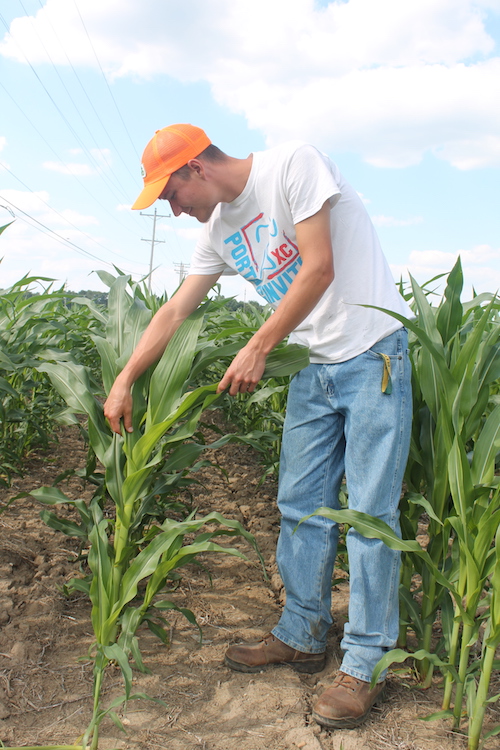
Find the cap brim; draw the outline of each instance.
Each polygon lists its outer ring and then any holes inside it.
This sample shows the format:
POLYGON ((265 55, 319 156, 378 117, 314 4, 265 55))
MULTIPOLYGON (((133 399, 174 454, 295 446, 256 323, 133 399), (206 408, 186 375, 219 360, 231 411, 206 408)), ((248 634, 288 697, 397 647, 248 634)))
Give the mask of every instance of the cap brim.
POLYGON ((131 208, 135 210, 148 208, 156 201, 163 191, 167 184, 170 178, 170 174, 168 177, 145 186, 137 199, 131 208))

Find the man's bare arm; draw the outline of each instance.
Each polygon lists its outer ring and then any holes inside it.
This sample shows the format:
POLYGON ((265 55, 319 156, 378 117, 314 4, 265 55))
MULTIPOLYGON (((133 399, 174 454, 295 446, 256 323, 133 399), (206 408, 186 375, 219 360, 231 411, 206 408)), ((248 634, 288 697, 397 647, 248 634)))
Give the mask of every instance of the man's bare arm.
POLYGON ((104 406, 104 413, 114 432, 121 433, 120 421, 123 417, 125 429, 132 432, 132 399, 130 389, 133 384, 147 368, 160 358, 173 335, 181 324, 200 304, 210 289, 217 281, 220 274, 188 276, 174 296, 160 308, 151 321, 125 367, 117 377, 104 406))
POLYGON ((231 395, 241 392, 252 392, 264 372, 266 358, 270 351, 299 325, 315 307, 334 278, 334 273, 330 227, 330 208, 328 200, 319 212, 296 225, 296 237, 302 261, 300 269, 277 309, 255 334, 234 359, 218 386, 219 392, 228 388, 231 395))

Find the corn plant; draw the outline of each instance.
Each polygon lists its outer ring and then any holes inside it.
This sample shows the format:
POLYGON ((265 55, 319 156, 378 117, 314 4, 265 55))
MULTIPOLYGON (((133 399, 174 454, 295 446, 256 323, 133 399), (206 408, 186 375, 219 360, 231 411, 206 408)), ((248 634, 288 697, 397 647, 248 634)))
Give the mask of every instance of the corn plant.
POLYGON ((14 222, 12 221, 7 224, 0 227, 0 234, 2 234, 7 228, 9 226, 14 222))
MULTIPOLYGON (((468 714, 470 718, 469 735, 471 749, 479 746, 484 718, 486 705, 490 702, 497 700, 500 696, 487 697, 493 670, 499 668, 499 663, 495 656, 500 643, 500 527, 496 531, 495 548, 495 558, 490 579, 489 602, 490 619, 487 623, 482 643, 479 676, 477 687, 475 681, 469 680, 468 701, 468 714)), ((499 734, 499 727, 484 735, 484 739, 499 734)))
MULTIPOLYGON (((256 440, 256 445, 263 467, 262 482, 268 476, 277 477, 281 447, 281 437, 286 408, 289 379, 288 374, 268 379, 264 386, 253 393, 238 394, 224 404, 224 410, 228 420, 246 434, 252 434, 256 440)), ((219 351, 226 351, 227 355, 217 360, 212 367, 213 379, 220 379, 229 363, 227 356, 233 356, 237 347, 241 346, 241 340, 247 341, 260 327, 272 313, 272 309, 268 306, 261 310, 251 304, 230 314, 227 309, 224 298, 221 298, 222 305, 210 318, 210 324, 207 328, 206 334, 209 344, 219 343, 219 351)))
MULTIPOLYGON (((413 656, 417 661, 424 687, 430 685, 434 666, 438 667, 445 676, 443 710, 434 716, 452 716, 455 728, 459 728, 464 706, 469 719, 469 749, 474 750, 478 747, 492 669, 500 665, 493 660, 499 629, 498 591, 500 492, 495 470, 500 452, 500 406, 491 397, 500 377, 500 329, 497 299, 492 295, 482 295, 465 304, 461 303, 462 273, 459 260, 449 275, 444 297, 437 308, 432 307, 422 289, 412 280, 416 322, 390 312, 412 331, 411 353, 413 368, 414 415, 410 455, 405 476, 407 491, 401 503, 403 540, 374 518, 360 518, 351 512, 319 511, 337 522, 346 521, 363 534, 384 540, 390 547, 403 552, 401 599, 403 618, 401 640, 405 643, 406 628, 412 628, 417 640, 417 649, 413 656), (427 516, 429 541, 425 550, 415 541, 423 511, 427 516), (432 637, 438 618, 443 632, 442 640, 434 647, 432 637), (470 660, 473 647, 481 652, 481 660, 470 660), (412 583, 416 574, 421 582, 416 588, 412 583), (450 710, 454 690, 454 708, 450 710)), ((410 655, 408 651, 398 649, 386 655, 375 670, 373 681, 392 662, 405 661, 410 655)))
MULTIPOLYGON (((447 570, 451 581, 456 577, 456 556, 450 554, 450 541, 456 540, 457 532, 449 520, 458 512, 465 519, 458 492, 471 481, 459 456, 468 456, 468 461, 473 461, 473 481, 475 485, 491 483, 499 447, 497 432, 499 421, 499 410, 492 411, 489 403, 491 386, 500 376, 498 305, 494 298, 486 305, 488 295, 477 297, 464 306, 460 300, 463 282, 460 260, 449 275, 444 297, 438 308, 432 308, 416 283, 412 283, 418 320, 418 330, 412 343, 414 415, 410 456, 405 476, 408 490, 401 507, 404 537, 415 538, 422 509, 428 514, 428 550, 435 564, 447 570)), ((430 651, 434 619, 439 608, 445 625, 449 623, 450 601, 445 588, 439 585, 428 569, 417 565, 416 572, 422 576, 420 610, 416 609, 417 599, 407 586, 403 590, 403 605, 407 623, 417 634, 420 647, 430 651)), ((424 685, 431 683, 432 668, 425 661, 420 664, 424 685)), ((404 555, 404 576, 407 584, 412 575, 413 559, 404 555)), ((486 487, 482 493, 488 496, 491 491, 486 487)), ((468 514, 473 503, 470 496, 468 514)))
MULTIPOLYGON (((92 392, 88 368, 69 360, 41 365, 39 370, 47 374, 72 411, 87 416, 89 444, 104 468, 106 494, 114 502, 115 513, 113 521, 103 515, 104 494, 99 491, 88 506, 82 500, 71 501, 56 487, 40 488, 31 494, 48 506, 71 502, 80 515, 80 524, 59 519, 59 530, 89 539, 88 564, 90 575, 87 580, 74 580, 71 586, 87 592, 92 603, 92 623, 95 639, 92 653, 94 662, 93 715, 82 739, 82 745, 97 749, 99 724, 108 715, 121 727, 115 708, 125 701, 146 695, 132 693, 132 659, 137 669, 144 670, 137 637, 138 628, 143 622, 166 643, 168 630, 163 615, 166 610, 178 609, 193 623, 195 615, 169 601, 156 599, 176 569, 193 560, 199 553, 218 552, 244 557, 238 549, 219 545, 214 539, 240 535, 255 548, 255 541, 239 522, 224 518, 215 511, 198 520, 192 514, 182 523, 166 517, 161 524, 154 522, 154 506, 161 474, 175 478, 194 465, 206 446, 194 439, 202 412, 226 396, 216 393, 217 383, 191 387, 204 369, 220 358, 216 347, 209 347, 202 335, 208 303, 190 316, 175 333, 160 361, 134 384, 133 432, 117 435, 111 432, 104 419, 101 402, 92 392), (111 661, 119 664, 126 691, 106 708, 101 705, 102 681, 107 666, 111 661), (141 591, 138 584, 148 581, 141 591)), ((143 290, 123 274, 114 279, 106 277, 110 284, 105 336, 93 336, 101 357, 103 381, 106 393, 130 355, 151 317, 143 290)), ((308 363, 307 351, 300 347, 289 347, 269 355, 266 377, 293 372, 308 363)), ((209 446, 218 447, 239 436, 225 435, 209 446)), ((50 520, 57 529, 57 518, 52 514, 50 520)))
POLYGON ((93 346, 90 335, 98 329, 99 323, 80 306, 73 305, 63 290, 52 291, 50 284, 40 293, 34 293, 30 290, 51 281, 45 278, 25 276, 8 289, 0 290, 0 485, 9 486, 12 474, 20 472, 22 459, 35 447, 46 447, 55 439, 54 430, 57 419, 62 417, 64 406, 62 400, 52 387, 48 378, 36 369, 42 361, 66 359, 71 351, 72 357, 95 367, 95 357, 92 352, 93 346))

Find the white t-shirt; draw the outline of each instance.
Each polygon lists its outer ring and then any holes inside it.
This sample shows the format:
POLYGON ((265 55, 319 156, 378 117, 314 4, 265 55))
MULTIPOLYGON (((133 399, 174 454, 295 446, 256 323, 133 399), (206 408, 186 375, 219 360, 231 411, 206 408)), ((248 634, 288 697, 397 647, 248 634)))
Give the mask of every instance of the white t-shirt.
POLYGON ((290 341, 308 346, 312 363, 331 363, 345 361, 365 351, 378 341, 401 327, 400 322, 384 313, 358 305, 372 305, 393 310, 409 318, 412 313, 397 289, 371 221, 361 200, 330 159, 312 146, 299 142, 291 142, 254 155, 250 175, 243 191, 232 203, 219 203, 204 229, 191 261, 190 274, 238 273, 251 282, 262 299, 276 308, 299 271, 302 262, 296 242, 295 225, 318 212, 326 201, 330 201, 332 249, 335 277, 313 310, 291 334, 290 341))

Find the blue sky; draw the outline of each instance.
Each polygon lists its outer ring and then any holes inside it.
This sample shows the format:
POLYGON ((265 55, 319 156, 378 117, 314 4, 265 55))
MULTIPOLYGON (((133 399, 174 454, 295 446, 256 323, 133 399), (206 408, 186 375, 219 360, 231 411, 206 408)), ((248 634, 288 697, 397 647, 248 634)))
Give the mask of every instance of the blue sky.
MULTIPOLYGON (((332 2, 308 0, 142 0, 3 0, 0 10, 0 227, 16 216, 16 222, 0 237, 0 287, 6 288, 27 273, 54 278, 72 290, 104 288, 94 271, 115 265, 139 279, 148 272, 153 220, 129 209, 141 189, 140 155, 156 129, 175 122, 191 122, 204 128, 214 143, 237 158, 289 139, 305 139, 329 154, 361 195, 376 226, 395 277, 414 275, 420 283, 451 268, 458 254, 463 258, 467 299, 473 286, 479 292, 500 289, 500 0, 353 0, 332 2)), ((172 293, 177 285, 179 263, 188 264, 200 229, 194 218, 158 218, 154 262, 153 289, 172 293)), ((223 280, 223 293, 258 298, 241 279, 223 280)), ((168 204, 157 203, 158 214, 168 214, 168 204)))

